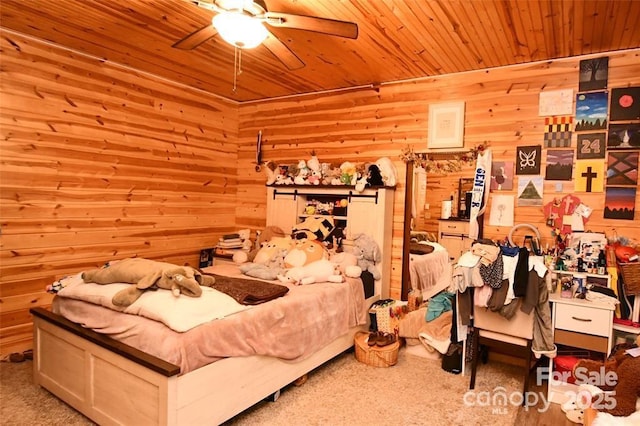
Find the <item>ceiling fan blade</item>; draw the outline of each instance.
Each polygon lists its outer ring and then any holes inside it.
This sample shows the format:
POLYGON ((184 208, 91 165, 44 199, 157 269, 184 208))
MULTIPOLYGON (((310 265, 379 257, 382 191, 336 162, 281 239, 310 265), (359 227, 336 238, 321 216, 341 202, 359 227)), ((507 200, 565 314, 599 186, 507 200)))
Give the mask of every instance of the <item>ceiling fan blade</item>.
POLYGON ((266 12, 266 23, 275 27, 280 27, 298 29, 304 30, 353 39, 357 39, 358 35, 358 27, 355 23, 324 18, 290 14, 277 12, 266 12))
POLYGON ((286 45, 275 36, 273 34, 269 33, 267 37, 262 44, 270 51, 290 70, 298 69, 304 67, 305 65, 286 45))
POLYGON ((184 50, 189 50, 193 49, 197 47, 208 40, 213 37, 218 33, 216 29, 210 23, 200 29, 188 35, 182 39, 173 44, 172 47, 184 50))

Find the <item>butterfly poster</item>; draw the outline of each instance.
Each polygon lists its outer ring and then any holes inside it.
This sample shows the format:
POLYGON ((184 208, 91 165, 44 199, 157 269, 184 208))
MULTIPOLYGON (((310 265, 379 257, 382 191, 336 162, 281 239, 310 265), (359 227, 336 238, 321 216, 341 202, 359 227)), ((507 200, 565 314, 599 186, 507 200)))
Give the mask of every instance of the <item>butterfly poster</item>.
POLYGON ((535 146, 518 146, 516 154, 516 175, 539 175, 541 166, 541 155, 542 145, 537 145, 535 146))

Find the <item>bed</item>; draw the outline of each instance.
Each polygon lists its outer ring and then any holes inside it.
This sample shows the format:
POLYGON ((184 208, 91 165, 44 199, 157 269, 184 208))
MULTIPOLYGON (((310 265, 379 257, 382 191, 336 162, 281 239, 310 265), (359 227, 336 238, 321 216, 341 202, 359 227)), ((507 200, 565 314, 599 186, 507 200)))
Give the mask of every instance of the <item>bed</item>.
MULTIPOLYGON (((178 333, 157 322, 141 316, 124 314, 97 304, 56 296, 50 311, 40 308, 31 309, 34 316, 34 381, 99 424, 156 424, 163 425, 220 424, 283 388, 352 346, 356 332, 367 328, 367 308, 381 296, 378 286, 373 296, 365 299, 361 279, 349 279, 344 283, 318 283, 306 286, 292 286, 285 296, 217 320, 198 325, 184 333, 178 333), (286 324, 279 323, 288 336, 280 339, 280 343, 303 336, 300 346, 270 342, 263 344, 257 339, 232 337, 254 320, 255 336, 265 332, 267 340, 273 337, 263 330, 278 314, 286 324), (311 331, 308 326, 314 322, 294 302, 299 298, 320 324, 330 321, 322 316, 326 311, 343 319, 340 326, 325 327, 321 333, 311 331), (175 342, 180 343, 178 352, 165 352, 175 342), (298 309, 297 318, 292 313, 282 314, 292 307, 298 309), (281 310, 276 314, 264 313, 275 308, 281 310), (198 340, 206 342, 204 346, 195 345, 198 340), (281 352, 279 346, 284 346, 287 351, 281 352)), ((223 264, 204 271, 230 276, 240 274, 233 264, 223 264)))

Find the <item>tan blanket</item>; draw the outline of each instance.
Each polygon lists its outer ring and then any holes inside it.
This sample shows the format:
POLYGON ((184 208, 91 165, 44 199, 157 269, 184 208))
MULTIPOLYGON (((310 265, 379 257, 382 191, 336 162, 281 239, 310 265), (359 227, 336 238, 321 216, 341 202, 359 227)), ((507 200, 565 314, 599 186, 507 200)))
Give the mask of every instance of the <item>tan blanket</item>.
MULTIPOLYGON (((224 318, 202 324, 184 333, 178 333, 158 322, 140 316, 123 314, 94 304, 55 296, 51 310, 70 320, 181 367, 181 375, 224 357, 259 355, 271 356, 294 361, 304 359, 348 331, 350 327, 366 324, 368 314, 361 280, 350 278, 344 283, 319 283, 303 286, 290 286, 287 295, 224 318)), ((236 265, 221 265, 205 268, 204 272, 231 276, 244 277, 236 265)))

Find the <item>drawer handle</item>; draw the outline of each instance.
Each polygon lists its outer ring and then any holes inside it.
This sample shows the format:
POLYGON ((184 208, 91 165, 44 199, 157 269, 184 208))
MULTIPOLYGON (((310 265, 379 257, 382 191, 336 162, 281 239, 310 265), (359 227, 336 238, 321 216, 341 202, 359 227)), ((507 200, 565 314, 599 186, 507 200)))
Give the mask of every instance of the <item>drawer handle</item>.
POLYGON ((586 322, 591 322, 592 320, 593 319, 588 319, 580 318, 573 316, 572 315, 572 319, 579 321, 586 322))

